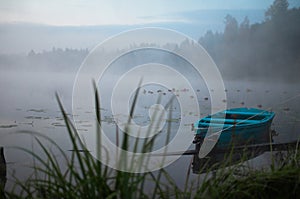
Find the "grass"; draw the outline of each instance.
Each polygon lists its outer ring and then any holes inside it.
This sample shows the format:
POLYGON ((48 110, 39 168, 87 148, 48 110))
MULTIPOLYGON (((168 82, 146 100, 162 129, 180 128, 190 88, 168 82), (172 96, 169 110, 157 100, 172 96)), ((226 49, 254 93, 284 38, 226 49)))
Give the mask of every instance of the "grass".
MULTIPOLYGON (((40 148, 39 154, 31 150, 24 148, 19 148, 32 156, 35 161, 33 167, 34 172, 26 182, 22 182, 15 178, 16 186, 11 190, 6 192, 6 196, 10 198, 155 198, 159 196, 161 198, 170 198, 164 191, 164 186, 160 181, 161 176, 167 176, 167 173, 162 169, 156 174, 150 172, 146 173, 133 173, 114 170, 103 164, 91 155, 82 142, 74 125, 68 117, 58 96, 56 95, 59 107, 64 119, 67 130, 68 136, 72 144, 73 149, 69 155, 50 138, 42 134, 31 132, 40 148), (151 196, 145 190, 145 182, 150 182, 154 185, 155 189, 151 196), (51 149, 46 147, 46 141, 51 145, 51 149), (40 151, 44 154, 46 158, 41 158, 40 151), (17 187, 22 190, 20 192, 16 191, 17 187), (63 157, 59 161, 57 157, 63 157)), ((101 125, 101 120, 100 103, 95 83, 94 82, 96 116, 98 125, 96 130, 97 144, 96 156, 99 158, 102 153, 101 150, 106 150, 105 153, 109 151, 101 146, 101 135, 100 131, 101 125)), ((135 139, 133 152, 141 152, 146 153, 152 150, 156 136, 150 138, 146 138, 143 142, 142 147, 138 147, 140 140, 137 138, 135 139), (141 148, 141 151, 137 150, 141 148)), ((126 151, 129 147, 129 135, 124 132, 120 147, 126 151)), ((128 125, 134 114, 134 109, 137 102, 139 89, 138 89, 134 97, 128 120, 128 125)), ((120 153, 119 161, 120 167, 126 167, 129 160, 120 153)), ((150 161, 142 156, 141 162, 145 162, 150 161)), ((169 137, 170 131, 168 127, 167 137, 169 137)), ((127 125, 125 132, 130 130, 127 125)), ((169 175, 167 181, 172 181, 169 175)), ((158 114, 158 121, 162 121, 158 114)), ((153 129, 149 128, 149 133, 153 129)))
POLYGON ((222 171, 213 178, 205 181, 197 192, 195 198, 295 198, 299 196, 300 190, 300 170, 299 166, 300 162, 299 155, 294 153, 297 157, 291 158, 287 157, 282 165, 276 168, 271 169, 267 170, 253 170, 247 169, 247 171, 244 171, 242 176, 235 173, 237 167, 226 171, 222 171))
POLYGON ((271 154, 272 162, 269 168, 256 170, 252 169, 241 162, 240 163, 230 167, 225 167, 229 164, 224 163, 216 173, 214 177, 204 180, 201 186, 197 188, 197 191, 194 197, 197 198, 297 198, 300 193, 300 155, 297 149, 290 149, 285 152, 278 152, 271 154))
MULTIPOLYGON (((15 178, 15 185, 12 189, 5 192, 6 198, 100 198, 120 198, 124 199, 131 198, 238 198, 270 198, 295 197, 300 194, 300 155, 298 151, 294 150, 284 156, 277 165, 272 164, 269 170, 253 170, 239 163, 231 167, 227 167, 230 160, 223 164, 220 169, 215 172, 211 175, 212 171, 204 174, 204 179, 200 181, 190 183, 190 168, 186 175, 184 189, 180 189, 170 175, 164 168, 156 172, 138 173, 133 173, 114 170, 105 165, 90 155, 81 140, 77 131, 72 122, 68 117, 57 94, 58 104, 66 125, 68 136, 72 144, 74 150, 67 154, 63 149, 47 136, 37 133, 33 133, 43 155, 42 156, 31 150, 24 148, 19 148, 29 154, 34 158, 33 173, 26 181, 21 181, 15 178), (153 187, 152 191, 147 191, 146 187, 150 182, 153 187), (46 141, 50 144, 51 148, 46 147, 46 141)), ((101 132, 100 134, 101 120, 100 103, 95 83, 94 82, 96 116, 98 123, 96 132, 97 134, 97 158, 101 156, 103 150, 108 153, 107 149, 101 147, 101 132)), ((136 138, 133 144, 133 152, 148 152, 152 150, 156 137, 148 138, 142 141, 136 138), (142 143, 142 147, 138 146, 142 143)), ((128 134, 125 133, 119 145, 125 150, 130 147, 128 134)), ((129 123, 134 114, 134 108, 137 102, 139 89, 136 91, 130 111, 129 123)), ((119 164, 126 166, 129 160, 125 158, 120 153, 119 164)), ((171 125, 169 121, 167 128, 166 143, 169 142, 171 125)), ((146 158, 142 157, 140 162, 145 162, 150 161, 146 158)), ((172 115, 170 110, 168 119, 170 122, 172 115)), ((168 105, 172 108, 172 100, 168 105)), ((150 126, 149 131, 155 128, 150 126)), ((119 132, 116 130, 117 138, 119 132)), ((129 131, 128 126, 125 131, 129 131)))

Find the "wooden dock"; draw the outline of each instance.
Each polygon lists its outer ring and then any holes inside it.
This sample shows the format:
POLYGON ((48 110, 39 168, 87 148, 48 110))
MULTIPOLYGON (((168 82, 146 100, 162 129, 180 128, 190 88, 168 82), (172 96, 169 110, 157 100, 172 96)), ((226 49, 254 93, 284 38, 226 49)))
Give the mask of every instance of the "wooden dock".
POLYGON ((285 143, 268 143, 260 144, 246 145, 224 148, 216 148, 211 151, 205 158, 200 159, 198 156, 200 145, 196 145, 196 149, 194 150, 187 151, 187 155, 193 155, 193 166, 192 168, 194 173, 199 173, 197 174, 208 172, 206 171, 217 170, 223 163, 232 164, 239 162, 243 157, 244 161, 251 159, 269 151, 287 151, 297 149, 299 148, 299 144, 298 140, 289 142, 285 143), (229 157, 229 162, 228 160, 229 157))
POLYGON ((6 162, 4 154, 4 148, 2 147, 0 147, 0 198, 6 198, 5 195, 4 191, 7 179, 7 177, 6 179, 7 173, 6 162))

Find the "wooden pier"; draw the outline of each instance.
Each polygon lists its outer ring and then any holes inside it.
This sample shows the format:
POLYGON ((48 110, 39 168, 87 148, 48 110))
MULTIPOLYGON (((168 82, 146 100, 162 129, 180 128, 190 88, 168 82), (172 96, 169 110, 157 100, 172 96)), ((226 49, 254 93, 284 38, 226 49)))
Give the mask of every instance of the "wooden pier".
POLYGON ((4 148, 2 147, 0 147, 0 198, 6 198, 5 195, 4 191, 7 179, 6 177, 7 175, 6 162, 4 154, 4 148))
POLYGON ((223 164, 221 163, 227 163, 234 164, 238 162, 243 158, 245 161, 251 159, 269 151, 287 151, 299 148, 299 144, 298 140, 285 143, 267 143, 261 144, 245 145, 233 147, 230 147, 223 149, 214 148, 205 158, 199 159, 198 155, 200 148, 200 144, 195 145, 196 149, 187 151, 185 155, 193 155, 193 163, 192 165, 193 173, 206 173, 207 171, 216 170, 223 164), (229 163, 228 161, 229 158, 229 163))

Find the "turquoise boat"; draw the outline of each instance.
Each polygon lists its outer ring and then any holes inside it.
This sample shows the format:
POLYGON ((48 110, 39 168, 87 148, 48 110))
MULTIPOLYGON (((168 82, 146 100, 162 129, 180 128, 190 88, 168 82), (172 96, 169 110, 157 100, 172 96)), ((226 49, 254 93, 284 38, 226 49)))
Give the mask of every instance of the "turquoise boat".
POLYGON ((233 145, 238 146, 250 144, 257 144, 266 143, 270 142, 270 127, 275 114, 272 112, 264 110, 252 108, 234 108, 215 113, 217 114, 210 115, 199 120, 194 124, 196 130, 195 137, 193 143, 197 145, 201 145, 207 133, 209 127, 214 132, 221 132, 220 136, 216 145, 215 144, 215 148, 220 149, 225 149, 233 145))
POLYGON ((248 159, 255 157, 263 153, 271 143, 272 139, 271 124, 275 114, 269 111, 252 108, 233 108, 210 115, 199 120, 194 125, 195 129, 196 129, 194 141, 195 147, 192 165, 193 173, 203 173, 209 171, 216 170, 224 162, 230 162, 231 165, 239 161, 241 158, 248 159), (199 158, 198 155, 200 149, 206 135, 209 130, 215 133, 219 131, 220 135, 213 149, 203 158, 199 158))

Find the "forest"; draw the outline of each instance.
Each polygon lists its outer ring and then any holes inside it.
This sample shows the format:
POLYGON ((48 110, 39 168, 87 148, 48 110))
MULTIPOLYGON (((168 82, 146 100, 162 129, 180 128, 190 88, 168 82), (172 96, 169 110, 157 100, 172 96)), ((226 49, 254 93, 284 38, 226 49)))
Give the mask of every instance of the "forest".
MULTIPOLYGON (((244 19, 240 24, 231 14, 224 17, 224 30, 220 32, 207 31, 198 41, 207 51, 217 65, 222 75, 225 80, 239 80, 299 82, 300 72, 300 8, 290 8, 287 0, 275 0, 265 12, 265 17, 260 23, 252 23, 246 15, 244 19)), ((45 70, 57 72, 76 72, 84 59, 88 54, 90 49, 73 49, 67 48, 63 49, 54 47, 49 51, 45 50, 41 52, 36 52, 32 49, 28 54, 18 55, 14 55, 0 54, 0 68, 6 70, 22 69, 26 70, 41 71, 45 70)), ((170 44, 178 49, 178 45, 170 44)), ((184 40, 179 46, 184 46, 184 40)), ((149 47, 153 45, 144 44, 149 47)), ((170 61, 169 65, 172 65, 172 61, 170 61)))
POLYGON ((265 18, 263 22, 250 25, 250 21, 247 17, 239 24, 233 16, 227 15, 224 20, 225 28, 223 33, 208 31, 204 36, 199 39, 199 43, 205 48, 216 63, 225 79, 243 79, 277 81, 299 81, 300 73, 300 8, 288 8, 289 5, 287 0, 275 0, 265 13, 265 18))
POLYGON ((54 47, 49 51, 44 50, 41 52, 36 52, 32 50, 27 54, 0 54, 0 69, 5 70, 15 70, 37 71, 60 72, 76 72, 86 56, 88 55, 89 51, 88 49, 75 49, 67 48, 63 49, 54 47))

